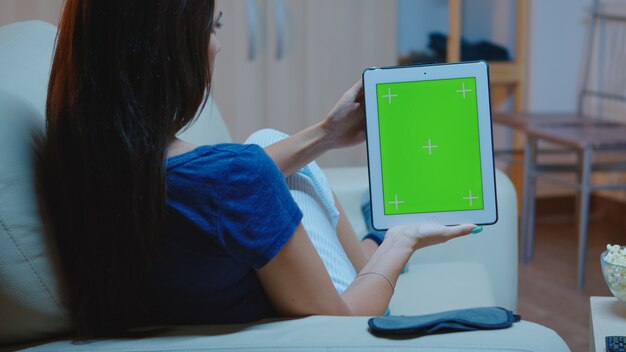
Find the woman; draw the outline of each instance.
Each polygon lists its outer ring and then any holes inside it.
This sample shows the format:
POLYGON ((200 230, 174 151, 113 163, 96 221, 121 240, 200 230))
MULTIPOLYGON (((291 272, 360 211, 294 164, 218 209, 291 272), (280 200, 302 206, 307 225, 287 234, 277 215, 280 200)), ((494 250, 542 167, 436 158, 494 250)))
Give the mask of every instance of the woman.
POLYGON ((131 327, 161 324, 183 324, 251 321, 270 316, 300 316, 314 314, 349 315, 383 315, 390 300, 399 273, 415 250, 469 233, 475 225, 448 227, 432 224, 391 228, 378 248, 370 239, 360 244, 340 209, 335 233, 358 274, 344 291, 339 294, 301 222, 302 214, 286 187, 286 178, 328 150, 362 143, 365 135, 360 82, 345 93, 326 118, 319 123, 263 149, 255 145, 194 146, 177 139, 176 133, 190 124, 208 96, 214 60, 220 46, 215 31, 220 28, 220 14, 212 0, 67 0, 60 25, 47 99, 47 138, 43 147, 40 174, 52 237, 58 248, 68 309, 78 337, 121 335, 131 327))

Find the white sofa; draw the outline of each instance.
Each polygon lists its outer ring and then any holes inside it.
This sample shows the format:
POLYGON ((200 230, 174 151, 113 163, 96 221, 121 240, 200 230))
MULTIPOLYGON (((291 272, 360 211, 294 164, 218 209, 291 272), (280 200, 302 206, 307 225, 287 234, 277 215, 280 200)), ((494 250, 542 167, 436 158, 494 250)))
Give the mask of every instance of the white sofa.
MULTIPOLYGON (((411 339, 389 339, 372 336, 367 329, 367 317, 342 317, 314 316, 297 319, 276 319, 241 325, 183 326, 171 327, 158 336, 148 338, 98 340, 77 344, 67 339, 68 321, 62 305, 53 266, 53 258, 42 237, 42 226, 37 210, 33 181, 31 132, 43 128, 46 89, 56 28, 44 22, 30 21, 0 27, 0 350, 30 349, 41 351, 210 351, 269 351, 286 350, 309 351, 390 351, 404 350, 419 351, 499 350, 504 351, 568 351, 567 345, 553 330, 524 320, 505 330, 468 332, 428 336, 411 339)), ((498 171, 497 178, 499 221, 479 234, 452 241, 447 244, 421 250, 411 258, 409 271, 401 276, 390 309, 393 314, 422 314, 458 308, 498 305, 516 311, 517 299, 517 215, 515 191, 507 177, 498 171)), ((325 170, 357 233, 362 234, 365 226, 360 211, 360 200, 368 185, 366 168, 337 168, 325 170)), ((198 144, 206 144, 230 141, 230 136, 216 106, 210 103, 193 127, 181 134, 182 138, 198 144)))

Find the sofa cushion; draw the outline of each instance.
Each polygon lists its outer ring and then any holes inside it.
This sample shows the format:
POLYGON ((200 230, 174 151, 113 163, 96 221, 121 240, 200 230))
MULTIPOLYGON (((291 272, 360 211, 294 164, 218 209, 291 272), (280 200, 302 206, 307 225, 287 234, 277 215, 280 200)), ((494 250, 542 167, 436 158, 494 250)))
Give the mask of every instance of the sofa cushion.
POLYGON ((152 351, 221 351, 264 352, 287 351, 310 352, 328 352, 332 351, 359 352, 403 351, 412 352, 424 351, 449 352, 469 351, 480 352, 488 351, 513 352, 570 352, 569 348, 560 336, 550 329, 528 321, 517 322, 509 329, 461 332, 400 339, 377 337, 368 332, 367 325, 368 317, 311 316, 307 318, 264 322, 244 325, 177 327, 160 336, 141 339, 117 339, 99 340, 78 344, 65 340, 37 346, 24 351, 50 352, 125 351, 145 352, 152 351))
MULTIPOLYGON (((552 352, 569 351, 566 344, 554 331, 536 324, 524 321, 514 324, 512 328, 492 331, 480 331, 435 335, 407 339, 379 338, 369 333, 367 326, 368 317, 347 317, 313 316, 308 318, 269 320, 253 324, 175 327, 158 336, 142 339, 106 339, 78 344, 65 340, 37 346, 37 351, 188 351, 388 351, 539 351, 552 352)), ((390 309, 393 314, 424 314, 443 310, 493 305, 494 298, 489 289, 490 284, 486 270, 481 264, 468 262, 418 264, 411 266, 406 274, 401 275, 390 309)))
POLYGON ((418 315, 435 313, 450 310, 477 307, 485 307, 497 305, 495 300, 494 293, 487 269, 480 263, 476 262, 450 261, 451 262, 410 264, 407 272, 400 275, 389 308, 392 315, 418 315))
POLYGON ((47 250, 42 233, 42 224, 39 216, 34 184, 32 136, 43 128, 43 120, 38 111, 27 102, 13 94, 0 90, 0 312, 0 345, 41 337, 66 330, 68 325, 60 300, 47 250))

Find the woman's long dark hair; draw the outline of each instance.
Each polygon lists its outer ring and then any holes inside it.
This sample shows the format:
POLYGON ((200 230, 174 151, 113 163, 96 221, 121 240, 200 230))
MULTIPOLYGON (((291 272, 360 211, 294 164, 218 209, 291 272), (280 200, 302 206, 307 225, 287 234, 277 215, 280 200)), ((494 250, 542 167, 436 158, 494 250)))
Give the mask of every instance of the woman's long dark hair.
POLYGON ((213 25, 214 0, 66 0, 58 33, 47 98, 47 133, 40 152, 39 179, 50 230, 59 254, 67 306, 78 338, 123 334, 129 327, 149 323, 150 315, 142 305, 145 285, 162 227, 166 208, 165 160, 168 146, 177 132, 192 121, 198 109, 205 103, 210 84, 209 43, 213 25))

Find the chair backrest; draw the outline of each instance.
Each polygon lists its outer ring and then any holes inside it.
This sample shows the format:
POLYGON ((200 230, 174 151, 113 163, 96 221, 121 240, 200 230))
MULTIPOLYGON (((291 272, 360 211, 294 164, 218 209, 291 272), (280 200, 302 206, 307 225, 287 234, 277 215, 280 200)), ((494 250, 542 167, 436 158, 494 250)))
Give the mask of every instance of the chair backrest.
POLYGON ((616 120, 626 123, 626 60, 626 1, 622 0, 613 1, 594 0, 591 8, 587 34, 584 47, 584 61, 582 69, 581 89, 579 90, 578 105, 578 113, 594 118, 616 120))
MULTIPOLYGON (((34 184, 32 135, 42 131, 44 123, 46 93, 57 27, 41 21, 27 21, 0 27, 0 346, 42 338, 69 330, 69 323, 62 304, 49 250, 44 240, 41 220, 39 216, 34 184)), ((206 105, 190 128, 180 133, 179 137, 195 144, 212 144, 231 141, 230 135, 217 107, 210 98, 206 105)))

